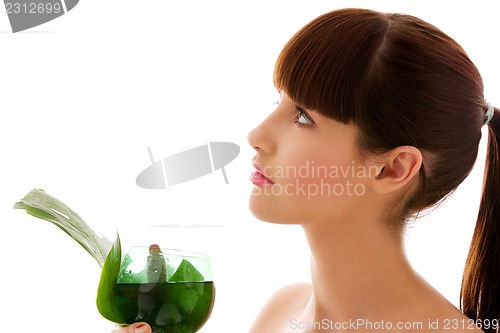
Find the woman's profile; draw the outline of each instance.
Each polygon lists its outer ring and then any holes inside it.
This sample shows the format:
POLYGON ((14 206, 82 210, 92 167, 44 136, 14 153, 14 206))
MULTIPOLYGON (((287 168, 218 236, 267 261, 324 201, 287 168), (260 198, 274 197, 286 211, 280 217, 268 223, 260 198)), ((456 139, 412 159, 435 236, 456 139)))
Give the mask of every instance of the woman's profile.
POLYGON ((311 251, 311 284, 300 284, 283 287, 274 294, 256 319, 249 333, 320 332, 496 332, 500 325, 500 244, 499 237, 500 191, 498 142, 500 133, 499 111, 484 99, 482 77, 461 46, 436 27, 410 15, 385 13, 361 9, 342 9, 323 14, 306 25, 293 36, 279 55, 274 72, 274 82, 281 95, 279 105, 264 121, 249 133, 248 141, 256 153, 253 162, 256 170, 251 179, 254 185, 250 198, 250 209, 258 219, 273 223, 302 225, 311 251), (461 310, 457 308, 418 275, 408 263, 403 246, 403 233, 407 221, 438 205, 458 187, 471 171, 476 160, 483 126, 488 126, 487 158, 482 199, 461 289, 461 310))
POLYGON ((456 42, 434 26, 409 15, 381 13, 362 9, 343 9, 327 13, 313 20, 294 35, 281 52, 275 67, 274 82, 281 95, 280 105, 264 121, 249 134, 249 142, 256 152, 254 162, 257 170, 252 179, 255 184, 250 201, 250 209, 258 219, 275 223, 298 224, 302 226, 312 253, 311 266, 312 285, 289 286, 277 292, 257 318, 251 333, 280 332, 376 332, 403 331, 410 332, 475 331, 496 332, 500 312, 499 265, 498 217, 500 186, 497 138, 500 133, 498 113, 484 98, 480 74, 465 52, 456 42), (476 160, 483 125, 489 126, 488 160, 481 207, 464 275, 461 296, 463 314, 413 271, 404 255, 402 235, 407 220, 440 203, 468 176, 476 160), (306 165, 309 171, 304 178, 295 171, 306 165))

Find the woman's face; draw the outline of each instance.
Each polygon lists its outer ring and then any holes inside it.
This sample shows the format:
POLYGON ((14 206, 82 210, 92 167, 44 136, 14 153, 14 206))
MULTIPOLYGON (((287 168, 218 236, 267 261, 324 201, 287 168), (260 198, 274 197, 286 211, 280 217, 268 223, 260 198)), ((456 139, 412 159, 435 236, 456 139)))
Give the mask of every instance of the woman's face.
POLYGON ((376 170, 361 163, 356 142, 357 134, 357 127, 353 125, 346 125, 326 117, 315 111, 303 109, 282 92, 279 105, 263 122, 249 133, 248 140, 256 152, 253 162, 256 170, 250 178, 254 185, 250 200, 250 209, 257 218, 267 222, 305 224, 317 220, 329 221, 333 218, 340 218, 358 208, 368 190, 369 178, 376 170))

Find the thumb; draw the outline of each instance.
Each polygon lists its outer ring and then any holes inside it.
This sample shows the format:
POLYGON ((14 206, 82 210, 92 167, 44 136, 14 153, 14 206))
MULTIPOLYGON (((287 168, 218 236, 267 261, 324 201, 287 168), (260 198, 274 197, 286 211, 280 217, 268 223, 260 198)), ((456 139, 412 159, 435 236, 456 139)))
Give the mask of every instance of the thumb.
POLYGON ((114 333, 152 333, 151 327, 146 323, 142 322, 138 322, 140 323, 135 323, 128 326, 121 326, 117 325, 115 329, 111 332, 114 333))

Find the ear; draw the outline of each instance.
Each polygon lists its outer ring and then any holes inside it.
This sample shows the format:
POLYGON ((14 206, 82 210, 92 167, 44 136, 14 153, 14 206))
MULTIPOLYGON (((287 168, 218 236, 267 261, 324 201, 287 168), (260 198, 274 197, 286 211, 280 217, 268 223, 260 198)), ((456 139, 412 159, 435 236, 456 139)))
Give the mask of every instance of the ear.
POLYGON ((383 154, 381 166, 382 166, 381 170, 374 180, 373 185, 375 192, 382 194, 387 194, 393 192, 402 188, 418 175, 420 169, 422 164, 422 155, 419 149, 412 146, 399 146, 384 154, 383 154))

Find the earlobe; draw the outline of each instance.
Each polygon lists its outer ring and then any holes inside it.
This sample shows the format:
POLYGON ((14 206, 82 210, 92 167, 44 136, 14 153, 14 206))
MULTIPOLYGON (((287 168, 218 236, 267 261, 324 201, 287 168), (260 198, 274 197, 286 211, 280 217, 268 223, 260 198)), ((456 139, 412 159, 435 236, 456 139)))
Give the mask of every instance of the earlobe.
POLYGON ((401 146, 391 150, 383 156, 383 166, 378 175, 374 178, 373 187, 376 192, 380 194, 387 194, 402 188, 406 186, 409 182, 417 176, 422 164, 422 155, 419 149, 412 146, 401 146))

